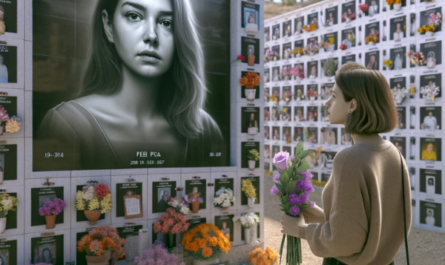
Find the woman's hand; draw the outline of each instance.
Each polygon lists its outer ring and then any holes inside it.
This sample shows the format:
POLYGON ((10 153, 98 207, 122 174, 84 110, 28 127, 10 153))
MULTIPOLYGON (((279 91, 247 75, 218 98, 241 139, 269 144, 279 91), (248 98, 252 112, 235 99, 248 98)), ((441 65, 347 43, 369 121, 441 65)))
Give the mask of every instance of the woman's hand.
POLYGON ((300 237, 299 234, 300 226, 306 225, 303 217, 299 218, 297 217, 292 217, 285 214, 283 214, 281 218, 282 230, 280 231, 284 234, 290 235, 296 237, 300 237))
POLYGON ((305 223, 324 223, 325 221, 324 213, 323 209, 322 209, 316 205, 313 205, 315 206, 302 211, 304 217, 305 223))

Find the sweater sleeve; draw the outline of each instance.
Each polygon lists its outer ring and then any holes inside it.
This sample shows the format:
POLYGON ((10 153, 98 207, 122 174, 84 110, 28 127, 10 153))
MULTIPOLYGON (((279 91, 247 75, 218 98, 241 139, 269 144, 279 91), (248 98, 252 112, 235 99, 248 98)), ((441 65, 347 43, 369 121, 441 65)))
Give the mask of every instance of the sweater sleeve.
POLYGON ((303 215, 306 223, 325 223, 324 210, 316 205, 314 207, 303 211, 303 215))
POLYGON ((325 216, 327 222, 320 224, 309 224, 300 228, 301 237, 306 239, 313 253, 320 257, 340 257, 349 256, 361 252, 367 240, 368 228, 368 221, 362 197, 362 174, 359 170, 360 166, 348 164, 348 153, 346 149, 342 152, 338 153, 334 161, 332 178, 329 185, 334 185, 332 197, 332 207, 329 216, 325 216))

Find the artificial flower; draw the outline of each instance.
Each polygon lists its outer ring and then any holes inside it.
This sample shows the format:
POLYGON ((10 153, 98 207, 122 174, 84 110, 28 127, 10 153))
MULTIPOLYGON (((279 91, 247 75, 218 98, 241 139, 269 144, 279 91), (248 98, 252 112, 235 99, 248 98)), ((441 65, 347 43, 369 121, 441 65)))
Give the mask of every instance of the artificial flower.
POLYGON ((10 118, 6 123, 5 127, 5 131, 9 133, 13 133, 17 132, 21 129, 21 125, 19 123, 16 119, 10 118))

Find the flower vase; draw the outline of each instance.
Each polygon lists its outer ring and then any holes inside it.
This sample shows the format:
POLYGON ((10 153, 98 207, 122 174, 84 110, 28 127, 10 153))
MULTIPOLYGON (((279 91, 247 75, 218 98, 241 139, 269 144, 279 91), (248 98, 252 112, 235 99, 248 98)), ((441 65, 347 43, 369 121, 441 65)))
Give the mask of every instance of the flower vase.
POLYGON ((3 234, 5 231, 7 218, 5 216, 4 218, 0 218, 0 234, 3 234))
POLYGON ((209 265, 217 263, 216 260, 209 260, 205 261, 193 259, 193 265, 209 265))
POLYGON ((49 229, 53 229, 55 227, 55 223, 56 215, 48 215, 50 216, 45 216, 46 224, 46 228, 49 229))
POLYGON ((310 98, 311 101, 314 101, 315 99, 314 95, 313 97, 312 95, 310 98))
POLYGON ((91 210, 93 211, 88 210, 84 210, 84 214, 87 219, 89 220, 89 224, 92 225, 97 224, 98 219, 99 219, 101 214, 101 210, 91 210))
POLYGON ((248 55, 247 61, 248 59, 248 65, 250 66, 254 66, 255 64, 255 55, 248 55))
POLYGON ((104 255, 98 256, 86 256, 86 260, 88 265, 107 265, 109 264, 110 256, 110 251, 106 251, 105 253, 104 251, 104 255))
POLYGON ((244 228, 244 236, 245 242, 248 246, 251 242, 251 229, 250 227, 248 228, 244 228))
POLYGON ((394 10, 397 11, 401 10, 402 5, 401 4, 401 3, 397 4, 394 4, 394 10))
POLYGON ((175 246, 175 238, 176 234, 168 233, 166 236, 166 247, 169 249, 173 249, 175 246))
POLYGON ((256 89, 247 89, 247 87, 244 91, 245 96, 248 101, 252 101, 255 100, 256 93, 256 89))
POLYGON ((192 212, 194 213, 198 213, 199 209, 200 202, 198 201, 194 201, 196 202, 191 202, 192 208, 192 212))
POLYGON ((250 208, 254 208, 255 202, 255 198, 251 197, 248 197, 248 207, 250 208))
POLYGON ((434 34, 434 32, 430 31, 429 31, 425 33, 425 36, 428 37, 432 37, 434 34))
POLYGON ((248 162, 248 166, 250 171, 254 171, 255 169, 256 161, 254 160, 249 160, 248 162))
POLYGON ((220 207, 224 210, 227 210, 231 207, 229 206, 224 206, 226 207, 220 207))
POLYGON ((258 132, 258 128, 256 127, 251 127, 249 128, 248 129, 248 135, 256 135, 258 132))

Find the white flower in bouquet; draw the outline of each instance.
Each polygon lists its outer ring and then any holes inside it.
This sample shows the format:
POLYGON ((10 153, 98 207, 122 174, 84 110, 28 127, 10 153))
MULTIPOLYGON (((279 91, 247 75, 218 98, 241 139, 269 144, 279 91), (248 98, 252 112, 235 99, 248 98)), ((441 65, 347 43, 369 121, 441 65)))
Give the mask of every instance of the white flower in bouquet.
POLYGON ((179 205, 179 204, 178 200, 172 200, 170 204, 172 207, 178 207, 179 205))
POLYGON ((252 212, 249 213, 244 215, 240 217, 234 217, 233 220, 235 222, 239 222, 244 228, 248 228, 252 227, 256 224, 260 222, 259 216, 252 212))
POLYGON ((230 207, 232 205, 230 201, 229 200, 225 200, 221 205, 223 207, 230 207))
POLYGON ((189 208, 185 207, 181 207, 180 211, 183 215, 187 215, 189 211, 189 208))
POLYGON ((3 206, 3 210, 9 211, 10 210, 13 208, 13 201, 10 199, 5 199, 1 201, 1 203, 3 206))
POLYGON ((93 186, 89 186, 86 191, 85 191, 83 195, 83 199, 87 200, 88 201, 92 200, 95 194, 95 191, 93 186))

